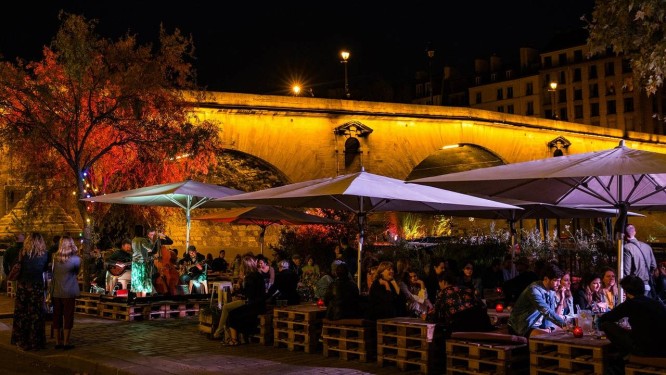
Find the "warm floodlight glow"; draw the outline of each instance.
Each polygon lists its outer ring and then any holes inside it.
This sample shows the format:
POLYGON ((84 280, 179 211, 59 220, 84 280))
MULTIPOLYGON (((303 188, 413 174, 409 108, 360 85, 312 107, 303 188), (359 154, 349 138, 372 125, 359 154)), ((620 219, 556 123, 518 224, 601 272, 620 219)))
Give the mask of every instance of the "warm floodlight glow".
POLYGON ((441 148, 442 150, 456 148, 461 146, 458 144, 454 144, 452 145, 448 145, 444 146, 441 148))
POLYGON ((292 88, 292 90, 293 94, 297 96, 299 95, 301 91, 301 87, 298 85, 294 85, 292 88))
POLYGON ((558 83, 554 81, 552 83, 551 81, 549 85, 550 87, 550 91, 555 91, 557 89, 558 83))
POLYGON ((346 62, 349 58, 350 57, 350 53, 347 51, 341 51, 340 56, 341 54, 342 59, 346 62))

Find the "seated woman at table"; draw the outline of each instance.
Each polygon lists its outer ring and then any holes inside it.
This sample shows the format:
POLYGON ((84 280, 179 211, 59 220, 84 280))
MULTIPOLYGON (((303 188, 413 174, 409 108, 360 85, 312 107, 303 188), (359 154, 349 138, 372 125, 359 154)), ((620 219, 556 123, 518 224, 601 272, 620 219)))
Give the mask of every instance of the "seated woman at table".
POLYGON ((457 277, 450 271, 443 271, 437 276, 439 289, 434 306, 434 310, 429 316, 429 321, 441 324, 445 329, 445 334, 448 338, 452 332, 487 332, 496 329, 491 323, 486 307, 480 299, 475 293, 474 289, 469 287, 456 285, 457 277))
POLYGON ((481 278, 476 276, 474 272, 474 263, 471 259, 463 262, 463 267, 461 271, 460 275, 457 279, 457 284, 463 286, 471 288, 475 291, 476 296, 482 299, 484 298, 483 291, 483 287, 482 283, 481 278))
POLYGON ((241 267, 241 273, 244 275, 242 292, 244 296, 244 304, 235 308, 229 312, 226 324, 229 330, 229 336, 224 343, 225 345, 234 346, 241 344, 238 338, 239 332, 244 334, 246 340, 248 339, 248 335, 253 334, 259 325, 259 320, 258 316, 265 313, 266 307, 266 292, 263 278, 259 274, 256 267, 256 260, 253 256, 245 255, 241 267))
POLYGON ((366 319, 373 320, 405 316, 405 306, 406 302, 405 297, 401 292, 397 281, 394 277, 394 267, 392 262, 388 261, 382 261, 379 265, 373 276, 373 281, 369 291, 368 302, 366 312, 366 319))
POLYGON ((581 287, 574 297, 574 303, 582 310, 589 310, 593 312, 606 312, 608 309, 608 305, 605 297, 601 290, 601 278, 595 273, 591 273, 584 277, 581 283, 581 287))
POLYGON ((348 268, 345 263, 341 263, 335 269, 335 279, 330 285, 324 297, 324 302, 327 307, 326 318, 330 320, 349 319, 362 318, 360 306, 360 294, 356 283, 351 279, 348 268))
POLYGON ((561 279, 559 287, 555 289, 556 303, 556 312, 561 316, 567 318, 573 318, 576 313, 574 306, 573 295, 571 289, 571 274, 567 271, 563 271, 564 273, 561 279))
POLYGON ((424 320, 427 316, 428 313, 432 311, 435 308, 428 298, 427 290, 424 281, 420 279, 416 271, 408 267, 403 280, 402 279, 399 284, 402 292, 405 295, 406 301, 407 316, 418 317, 424 320))
POLYGON ((614 308, 619 302, 619 290, 618 290, 616 274, 614 269, 610 267, 603 267, 601 274, 601 290, 605 298, 608 305, 609 310, 614 308))

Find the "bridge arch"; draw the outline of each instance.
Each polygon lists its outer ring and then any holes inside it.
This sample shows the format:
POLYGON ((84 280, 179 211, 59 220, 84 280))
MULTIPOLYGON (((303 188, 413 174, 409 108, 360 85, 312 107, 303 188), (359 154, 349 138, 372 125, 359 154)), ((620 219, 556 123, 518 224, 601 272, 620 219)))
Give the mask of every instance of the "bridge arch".
POLYGON ((466 144, 464 143, 445 146, 429 155, 417 165, 414 168, 407 177, 406 180, 410 180, 450 173, 459 172, 480 168, 507 164, 496 153, 482 146, 474 144, 466 144))

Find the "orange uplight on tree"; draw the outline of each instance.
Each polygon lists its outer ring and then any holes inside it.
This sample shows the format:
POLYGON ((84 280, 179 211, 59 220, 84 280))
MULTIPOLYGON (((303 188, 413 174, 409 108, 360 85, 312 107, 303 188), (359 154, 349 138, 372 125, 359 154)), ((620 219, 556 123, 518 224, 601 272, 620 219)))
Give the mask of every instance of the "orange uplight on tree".
POLYGON ((503 312, 504 308, 502 304, 500 303, 498 303, 495 308, 496 312, 500 313, 503 312))
POLYGON ((583 329, 579 326, 577 326, 573 328, 573 336, 577 338, 579 338, 583 337, 583 329))

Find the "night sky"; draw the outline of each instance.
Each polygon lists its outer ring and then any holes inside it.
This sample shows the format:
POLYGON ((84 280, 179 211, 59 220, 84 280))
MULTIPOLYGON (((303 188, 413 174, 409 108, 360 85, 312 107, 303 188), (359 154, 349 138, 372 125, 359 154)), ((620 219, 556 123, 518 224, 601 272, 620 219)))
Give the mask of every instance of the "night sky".
POLYGON ((37 4, 25 1, 13 4, 14 12, 4 11, 0 17, 0 53, 8 60, 18 56, 29 60, 40 59, 42 46, 48 44, 55 34, 59 24, 57 16, 60 9, 100 20, 96 31, 103 37, 116 38, 126 32, 137 33, 142 42, 155 41, 161 21, 170 33, 176 27, 186 34, 192 34, 197 52, 196 64, 200 84, 217 91, 268 94, 281 94, 287 91, 293 81, 297 80, 316 90, 343 85, 344 71, 338 54, 343 48, 352 52, 348 66, 351 84, 362 77, 379 76, 396 83, 413 78, 416 70, 427 70, 428 58, 425 51, 429 46, 435 50, 433 70, 448 65, 471 68, 474 58, 487 58, 496 52, 507 64, 518 59, 518 48, 525 46, 542 49, 556 33, 584 27, 580 17, 593 9, 593 0, 524 0, 476 2, 429 1, 393 2, 360 1, 346 2, 271 2, 266 5, 259 2, 244 1, 229 6, 230 1, 159 2, 155 1, 68 1, 56 0, 37 4))

